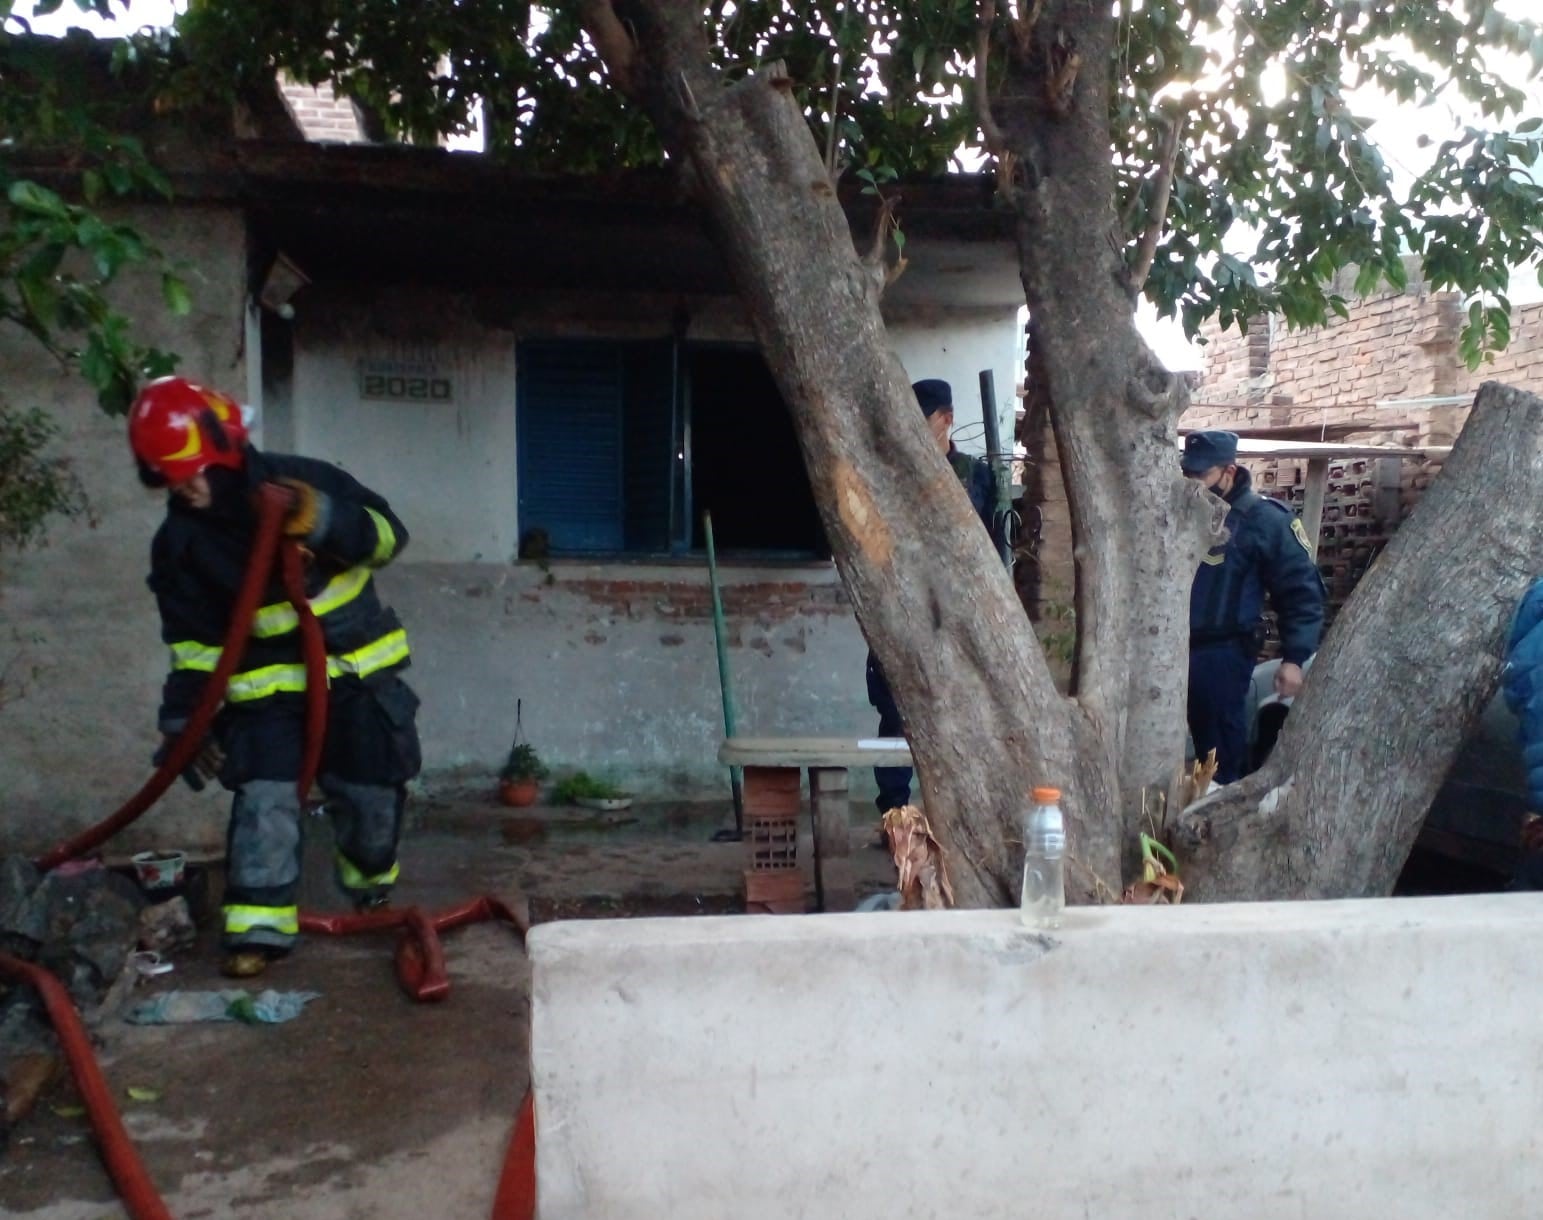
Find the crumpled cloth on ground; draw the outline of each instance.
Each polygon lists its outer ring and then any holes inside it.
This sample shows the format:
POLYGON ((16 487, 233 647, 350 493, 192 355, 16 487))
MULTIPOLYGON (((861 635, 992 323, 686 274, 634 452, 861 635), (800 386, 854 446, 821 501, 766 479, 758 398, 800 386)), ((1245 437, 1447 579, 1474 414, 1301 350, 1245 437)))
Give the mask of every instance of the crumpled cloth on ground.
POLYGON ((125 1021, 136 1024, 175 1024, 214 1021, 237 1021, 249 1024, 270 1024, 287 1022, 300 1015, 306 1004, 318 997, 320 993, 305 991, 284 992, 268 989, 254 995, 242 988, 210 991, 173 990, 156 996, 137 1005, 126 1014, 125 1021))

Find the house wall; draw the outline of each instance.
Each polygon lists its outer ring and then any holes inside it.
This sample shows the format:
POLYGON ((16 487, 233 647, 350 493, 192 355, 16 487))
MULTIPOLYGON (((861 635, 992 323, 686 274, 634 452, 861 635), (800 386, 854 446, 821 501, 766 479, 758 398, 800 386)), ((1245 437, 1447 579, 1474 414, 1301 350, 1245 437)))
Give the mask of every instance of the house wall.
POLYGON ((1021 376, 1017 358, 1018 329, 1017 306, 951 311, 908 310, 886 318, 892 346, 913 381, 937 376, 949 382, 953 391, 955 411, 955 443, 964 451, 983 454, 986 450, 978 375, 984 368, 993 371, 995 403, 1000 438, 1005 446, 1013 444, 1017 402, 1016 388, 1021 376))
MULTIPOLYGON (((523 700, 526 736, 552 765, 611 773, 636 791, 681 794, 721 790, 722 771, 715 761, 722 720, 706 572, 699 561, 517 562, 516 346, 522 338, 658 338, 670 332, 676 299, 556 294, 538 305, 485 302, 450 293, 330 293, 313 288, 295 299, 291 375, 266 394, 262 413, 265 442, 337 462, 388 497, 413 534, 407 554, 380 578, 412 634, 427 771, 489 775, 513 736, 515 700, 523 700), (429 369, 453 383, 454 402, 419 406, 360 399, 360 364, 429 369)), ((866 646, 831 563, 812 562, 729 568, 723 572, 730 658, 742 732, 859 735, 874 727, 863 678, 866 646)), ((1017 321, 1014 308, 907 312, 891 319, 891 336, 910 377, 942 376, 954 383, 961 448, 984 449, 976 374, 984 366, 995 370, 999 419, 1011 430, 1017 321)), ((734 301, 692 301, 686 337, 696 341, 751 343, 748 321, 734 301)))
MULTIPOLYGON (((141 336, 181 355, 180 371, 247 399, 258 444, 335 461, 391 498, 413 533, 409 551, 379 579, 411 630, 427 777, 489 782, 513 736, 516 699, 524 704, 526 735, 553 765, 608 773, 643 794, 721 794, 724 776, 715 759, 722 721, 706 570, 699 562, 516 562, 515 346, 522 337, 659 338, 675 325, 681 300, 555 291, 538 302, 431 291, 340 291, 318 283, 295 295, 293 321, 246 312, 247 232, 239 209, 186 202, 130 215, 172 259, 192 265, 193 314, 180 320, 136 303, 159 301, 158 286, 129 279, 122 298, 141 336), (424 404, 362 400, 361 361, 366 369, 427 368, 453 385, 452 399, 424 404)), ((153 601, 144 587, 149 544, 163 508, 135 479, 119 421, 103 417, 79 379, 62 375, 28 346, 10 340, 3 353, 9 401, 47 406, 69 429, 68 449, 91 492, 95 520, 58 524, 46 550, 0 558, 0 667, 9 666, 0 721, 1 850, 38 850, 103 818, 146 779, 158 740, 153 724, 165 662, 153 601)), ((862 677, 866 646, 831 563, 730 565, 721 574, 741 732, 860 734, 874 727, 862 677)), ((1000 417, 1010 424, 1017 340, 1015 310, 970 303, 949 310, 917 303, 919 276, 909 302, 891 307, 891 334, 910 377, 943 376, 955 385, 962 448, 981 450, 978 368, 994 368, 1000 417)), ((217 851, 223 839, 223 793, 193 794, 177 784, 155 811, 114 842, 115 852, 162 844, 217 851)), ((726 299, 686 300, 690 340, 752 343, 744 311, 726 299)))
MULTIPOLYGON (((152 600, 145 587, 150 540, 163 512, 160 498, 140 487, 127 449, 123 421, 105 417, 80 377, 62 372, 40 349, 6 328, 0 335, 4 399, 13 407, 40 406, 59 422, 67 438, 58 448, 71 457, 90 498, 92 518, 56 523, 44 548, 0 557, 0 667, 6 690, 0 710, 0 851, 39 849, 107 816, 149 776, 151 755, 159 743, 154 716, 166 662, 152 600)), ((130 271, 117 296, 129 307, 138 299, 157 303, 136 313, 135 337, 179 353, 185 372, 242 394, 246 385, 244 337, 245 243, 243 219, 232 208, 189 206, 126 212, 124 218, 151 236, 170 258, 197 269, 185 277, 193 301, 190 316, 175 319, 159 308, 159 283, 130 271)), ((223 837, 223 819, 210 817, 210 805, 178 784, 157 809, 123 840, 124 845, 158 842, 210 847, 223 837)))
POLYGON ((1466 408, 1377 407, 1379 401, 1472 394, 1487 380, 1499 380, 1534 392, 1543 387, 1543 301, 1519 306, 1513 311, 1511 344, 1493 360, 1470 372, 1460 359, 1458 339, 1465 317, 1454 293, 1434 293, 1414 283, 1407 290, 1383 292, 1350 304, 1349 319, 1332 318, 1324 327, 1292 330, 1267 318, 1255 319, 1247 336, 1209 324, 1205 330, 1205 375, 1183 422, 1187 426, 1224 426, 1228 422, 1257 427, 1313 422, 1320 418, 1329 423, 1365 422, 1369 427, 1405 426, 1424 433, 1431 443, 1446 443, 1460 426, 1466 408))

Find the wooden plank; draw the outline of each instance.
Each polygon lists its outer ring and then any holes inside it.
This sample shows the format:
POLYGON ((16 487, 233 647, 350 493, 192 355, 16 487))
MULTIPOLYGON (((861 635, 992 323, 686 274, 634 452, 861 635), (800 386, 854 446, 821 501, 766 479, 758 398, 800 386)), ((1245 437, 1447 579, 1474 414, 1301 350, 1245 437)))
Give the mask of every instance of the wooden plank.
POLYGON ((1302 515, 1303 526, 1307 534, 1312 556, 1316 560, 1322 524, 1322 518, 1328 477, 1329 461, 1328 457, 1317 457, 1308 460, 1302 515))
POLYGON ((790 737, 735 737, 724 740, 718 753, 718 761, 728 766, 749 767, 837 768, 856 767, 912 766, 911 753, 908 746, 878 749, 859 748, 860 738, 790 737))

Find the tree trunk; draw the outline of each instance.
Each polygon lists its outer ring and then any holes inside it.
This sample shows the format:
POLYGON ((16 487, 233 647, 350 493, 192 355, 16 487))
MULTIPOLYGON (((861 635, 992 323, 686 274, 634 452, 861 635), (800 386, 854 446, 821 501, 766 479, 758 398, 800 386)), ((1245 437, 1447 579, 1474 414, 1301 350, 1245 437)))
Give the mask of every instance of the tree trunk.
POLYGON ((1189 400, 1183 379, 1165 370, 1138 334, 1115 210, 1108 109, 1111 22, 1107 7, 1080 0, 1048 0, 1031 29, 1003 39, 1009 68, 997 105, 997 126, 1014 171, 1011 193, 1019 214, 1020 264, 1031 320, 1031 376, 1048 404, 1071 509, 1074 541, 1078 643, 1074 697, 1097 730, 1102 782, 1084 781, 1105 795, 1104 833, 1114 840, 1100 855, 1119 853, 1128 879, 1137 861, 1137 837, 1151 793, 1170 798, 1186 740, 1182 704, 1187 685, 1188 599, 1192 575, 1215 532, 1213 504, 1180 476, 1177 461, 1177 422, 1189 400))
POLYGON ((589 3, 586 20, 612 71, 649 112, 672 154, 695 168, 703 202, 771 370, 794 419, 815 498, 859 622, 885 668, 907 726, 927 809, 946 851, 960 905, 995 905, 1015 901, 1021 855, 1015 818, 1032 783, 1060 782, 1069 789, 1067 812, 1075 851, 1097 842, 1096 870, 1117 878, 1114 842, 1087 813, 1102 804, 1083 795, 1086 760, 1101 757, 1090 723, 1058 694, 1024 610, 957 480, 932 439, 887 338, 879 306, 882 284, 856 254, 847 220, 791 89, 776 67, 729 84, 712 69, 697 7, 677 0, 589 3))
POLYGON ((1269 761, 1259 772, 1191 808, 1178 822, 1186 883, 1199 896, 1212 900, 1386 895, 1392 889, 1435 794, 1477 714, 1494 694, 1513 608, 1539 571, 1543 541, 1543 398, 1487 382, 1445 467, 1359 586, 1329 634, 1269 761))
MULTIPOLYGON (((693 168, 706 212, 794 423, 834 556, 861 626, 886 670, 907 726, 929 818, 945 849, 960 905, 1006 904, 1015 898, 1022 852, 1015 818, 1031 783, 1062 787, 1071 842, 1070 897, 1106 898, 1134 874, 1146 796, 1172 793, 1184 742, 1189 590, 1202 553, 1220 535, 1223 506, 1177 473, 1176 431, 1187 393, 1138 337, 1116 215, 1107 110, 1111 12, 1086 0, 1046 0, 1001 40, 1012 52, 995 119, 1018 215, 1022 277, 1032 316, 1034 391, 1048 401, 1075 527, 1079 645, 1074 695, 1059 696, 1036 637, 958 482, 934 445, 887 339, 879 307, 882 280, 859 258, 818 149, 778 64, 731 83, 712 66, 699 7, 688 0, 584 0, 585 21, 617 84, 648 111, 673 159, 693 168)), ((1187 823, 1197 846, 1191 865, 1211 896, 1341 893, 1386 888, 1440 775, 1424 726, 1450 757, 1462 730, 1454 714, 1473 710, 1492 674, 1495 632, 1522 586, 1538 530, 1519 519, 1538 491, 1523 475, 1538 465, 1534 442, 1512 459, 1505 512, 1518 515, 1496 556, 1464 558, 1466 580, 1452 580, 1459 553, 1478 537, 1479 499, 1461 490, 1478 458, 1454 461, 1419 520, 1457 511, 1472 525, 1432 540, 1453 556, 1439 565, 1416 555, 1402 574, 1396 560, 1415 549, 1402 534, 1330 643, 1268 780, 1243 786, 1187 823), (1406 670, 1378 750, 1343 712, 1402 657, 1441 698, 1410 716, 1415 684, 1406 670), (1384 614, 1402 625, 1393 660, 1375 654, 1384 614), (1337 811, 1355 807, 1371 835, 1362 854, 1337 811), (1421 639, 1415 625, 1434 606, 1448 617, 1421 639), (1264 820, 1263 833, 1246 842, 1244 805, 1264 820), (1461 652, 1460 679, 1442 671, 1461 652), (1352 637, 1353 621, 1374 629, 1352 637)), ((1464 440, 1470 454, 1492 442, 1464 440)))

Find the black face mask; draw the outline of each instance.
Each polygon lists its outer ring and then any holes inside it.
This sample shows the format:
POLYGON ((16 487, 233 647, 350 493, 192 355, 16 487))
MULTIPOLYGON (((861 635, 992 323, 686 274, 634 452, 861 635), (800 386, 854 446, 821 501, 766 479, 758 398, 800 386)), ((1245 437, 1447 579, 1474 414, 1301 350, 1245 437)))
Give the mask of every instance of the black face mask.
POLYGON ((224 467, 210 466, 204 472, 210 488, 211 496, 210 513, 235 524, 246 525, 255 522, 255 512, 244 472, 224 467))

